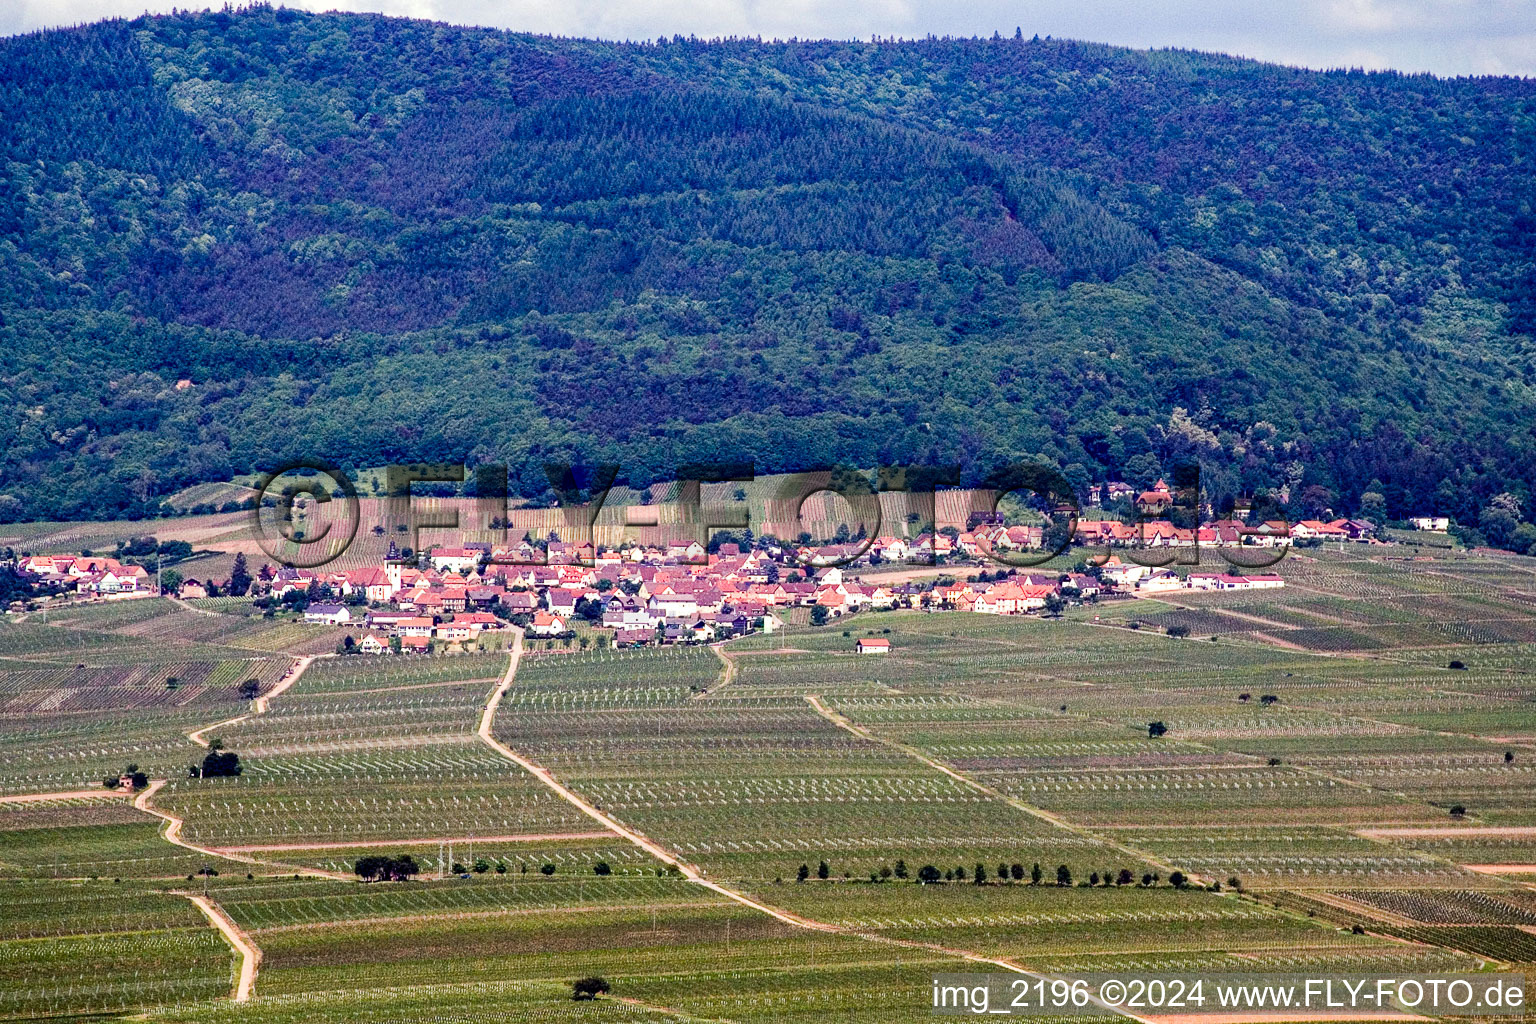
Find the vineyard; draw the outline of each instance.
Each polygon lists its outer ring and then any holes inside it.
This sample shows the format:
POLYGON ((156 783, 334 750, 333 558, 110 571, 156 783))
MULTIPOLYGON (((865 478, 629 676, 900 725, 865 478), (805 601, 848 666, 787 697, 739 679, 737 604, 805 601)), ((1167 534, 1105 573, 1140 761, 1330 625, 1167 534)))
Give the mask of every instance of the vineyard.
MULTIPOLYGON (((913 972, 961 966, 927 945, 1018 959, 1045 970, 1466 970, 1483 959, 1528 963, 1536 903, 1499 871, 1536 862, 1533 687, 1524 669, 1524 634, 1536 605, 1475 587, 1480 569, 1413 581, 1402 567, 1327 555, 1282 592, 1120 603, 1111 621, 886 612, 704 648, 633 651, 540 649, 527 652, 491 723, 494 736, 623 827, 638 831, 714 881, 833 930, 801 930, 682 878, 487 745, 475 731, 508 656, 320 657, 259 715, 237 689, 250 679, 268 693, 303 651, 334 649, 336 632, 249 614, 248 602, 202 601, 203 614, 155 600, 98 605, 0 630, 0 794, 70 792, 134 762, 165 782, 152 801, 202 853, 166 842, 163 823, 119 797, 0 803, 0 884, 19 887, 0 917, 0 1013, 26 1017, 77 1008, 145 1011, 151 1021, 316 1022, 425 1012, 483 1020, 569 1019, 571 973, 604 973, 628 996, 709 1019, 882 1021, 926 1014, 913 972), (256 1002, 230 1005, 232 951, 180 891, 197 885, 263 950, 256 1002), (197 730, 241 754, 239 777, 189 779, 197 730), (420 870, 414 882, 343 882, 365 854, 410 855, 420 870), (871 634, 891 640, 890 656, 859 657, 852 641, 871 634), (853 979, 885 990, 837 995, 853 979), (938 871, 935 885, 914 884, 922 867, 938 871), (1200 883, 1171 889, 1173 869, 1200 883), (1200 641, 1164 635, 1181 625, 1200 641)), ((665 1015, 609 1002, 606 1015, 661 1024, 665 1015)))

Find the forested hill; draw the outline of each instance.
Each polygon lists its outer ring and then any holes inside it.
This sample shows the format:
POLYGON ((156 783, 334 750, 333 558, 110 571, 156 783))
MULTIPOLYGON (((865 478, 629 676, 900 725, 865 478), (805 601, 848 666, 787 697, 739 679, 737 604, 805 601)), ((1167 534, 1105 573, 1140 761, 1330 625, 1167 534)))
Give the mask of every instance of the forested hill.
POLYGON ((875 43, 670 40, 641 45, 562 40, 364 15, 319 15, 264 8, 106 23, 0 41, 0 520, 145 514, 173 489, 312 454, 354 466, 418 459, 508 462, 522 493, 542 493, 544 459, 617 460, 635 485, 669 477, 679 461, 754 459, 762 472, 826 465, 959 461, 974 475, 1007 458, 1046 457, 1075 481, 1154 478, 1172 458, 1197 453, 1217 495, 1284 486, 1297 513, 1378 503, 1391 515, 1432 509, 1471 521, 1496 493, 1536 497, 1536 81, 1305 72, 1220 57, 1023 38, 875 43))

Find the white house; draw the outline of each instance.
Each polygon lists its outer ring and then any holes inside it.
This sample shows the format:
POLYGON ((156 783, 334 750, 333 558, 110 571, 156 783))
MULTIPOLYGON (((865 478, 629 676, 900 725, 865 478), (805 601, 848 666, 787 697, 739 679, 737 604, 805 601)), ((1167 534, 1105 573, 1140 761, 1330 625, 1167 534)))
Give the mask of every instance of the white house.
POLYGON ((565 632, 565 622, 559 617, 541 610, 536 612, 531 623, 528 628, 528 632, 532 635, 542 637, 557 636, 565 632))
POLYGON ((366 654, 375 654, 386 653, 389 649, 388 644, 377 635, 371 633, 365 635, 357 644, 358 650, 366 654))
POLYGON ((1449 530, 1449 518, 1442 516, 1422 516, 1420 517, 1413 517, 1408 520, 1411 526, 1417 530, 1443 532, 1449 530))
POLYGON ((350 622, 351 618, 350 612, 345 606, 338 604, 317 603, 310 605, 305 611, 304 616, 306 623, 318 623, 336 625, 342 625, 350 622))
POLYGON ((464 572, 478 565, 483 553, 477 549, 451 548, 435 549, 429 557, 434 568, 440 571, 464 572))
POLYGON ((883 638, 860 638, 857 642, 857 653, 862 654, 889 654, 891 649, 890 640, 883 638))

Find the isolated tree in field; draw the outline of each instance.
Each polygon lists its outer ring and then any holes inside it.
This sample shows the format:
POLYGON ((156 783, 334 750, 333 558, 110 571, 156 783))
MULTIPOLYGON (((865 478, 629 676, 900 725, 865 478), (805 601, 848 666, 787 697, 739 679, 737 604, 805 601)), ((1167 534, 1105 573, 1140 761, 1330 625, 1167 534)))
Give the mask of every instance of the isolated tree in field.
POLYGON ((797 870, 797 882, 803 882, 809 878, 810 872, 808 864, 802 863, 797 870))
POLYGON ((1251 701, 1251 694, 1246 692, 1239 694, 1238 699, 1239 702, 1243 702, 1245 703, 1251 701))
POLYGON ((1118 887, 1134 883, 1134 876, 1132 871, 1127 868, 1122 868, 1116 877, 1115 883, 1118 887))
POLYGON ((938 868, 932 865, 925 865, 917 871, 917 880, 922 884, 930 884, 939 882, 942 876, 938 868))
POLYGON ((611 992, 611 987, 605 979, 599 976, 592 976, 579 979, 572 983, 572 998, 576 1001, 593 1000, 599 995, 611 992))
POLYGON ((1010 867, 1010 875, 1012 880, 1017 881, 1022 881, 1025 876, 1025 869, 1021 863, 1015 862, 1010 867))
POLYGON ((1032 885, 1039 885, 1043 878, 1043 870, 1037 861, 1032 866, 1030 874, 1032 885))
POLYGON ((215 739, 210 742, 209 750, 200 766, 194 766, 189 773, 192 777, 210 778, 239 776, 243 770, 238 753, 224 750, 222 740, 215 739))
POLYGON ((1165 735, 1167 731, 1166 725, 1161 721, 1155 721, 1148 724, 1148 732, 1149 738, 1156 738, 1165 735))
POLYGON ((828 864, 825 860, 821 860, 818 865, 817 872, 817 877, 822 880, 828 879, 830 872, 830 868, 828 864))
POLYGON ((238 553, 232 566, 228 584, 229 588, 228 592, 230 596, 244 597, 250 589, 252 582, 244 554, 238 553))
POLYGON ((1265 694, 1260 696, 1260 704, 1266 707, 1271 706, 1279 701, 1278 696, 1273 694, 1265 694))
POLYGON ((551 876, 556 873, 556 866, 552 863, 543 863, 540 868, 540 873, 546 876, 551 876))
POLYGON ((1460 804, 1457 804, 1450 807, 1449 812, 1452 817, 1460 818, 1465 816, 1467 812, 1465 806, 1460 804))
POLYGON ((985 885, 987 874, 986 869, 984 864, 978 862, 975 866, 972 877, 975 885, 985 885))
POLYGON ((1176 870, 1170 874, 1169 879, 1170 884, 1178 889, 1183 889, 1188 883, 1188 878, 1182 871, 1176 870))
POLYGON ((969 874, 966 868, 962 865, 956 867, 953 872, 954 878, 959 881, 964 881, 968 879, 969 874))
POLYGON ((260 694, 260 683, 256 680, 246 680, 241 683, 238 688, 238 692, 242 699, 249 700, 255 699, 260 694))
POLYGON ((1099 885, 1100 877, 1098 872, 1095 871, 1090 873, 1089 882, 1090 886, 1095 886, 1099 885))
POLYGON ((1065 864, 1060 864, 1056 871, 1056 884, 1060 887, 1066 887, 1072 885, 1072 874, 1069 866, 1065 864))
POLYGON ((490 862, 484 858, 477 858, 472 865, 472 870, 478 874, 483 874, 489 871, 491 867, 490 862))
POLYGON ((1184 625, 1170 625, 1165 631, 1167 636, 1177 638, 1183 638, 1188 636, 1190 632, 1189 627, 1184 625))
POLYGON ((878 874, 881 881, 887 880, 891 878, 893 873, 891 867, 888 865, 882 865, 879 870, 878 874))
POLYGON ((593 867, 594 874, 600 876, 609 876, 612 872, 611 866, 605 861, 599 860, 593 867))
POLYGON ((365 881, 385 880, 406 881, 420 873, 420 866, 411 855, 405 854, 397 857, 371 855, 359 858, 354 864, 354 872, 365 881))
POLYGON ((908 868, 904 859, 898 859, 895 866, 894 873, 896 878, 905 880, 908 876, 908 868))
POLYGON ((1242 881, 1236 876, 1231 876, 1227 881, 1228 888, 1238 891, 1242 891, 1242 881))
POLYGON ((1066 603, 1057 593, 1050 593, 1045 596, 1044 603, 1044 609, 1048 617, 1060 617, 1062 610, 1066 607, 1066 603))
POLYGON ((1506 764, 1512 763, 1515 758, 1514 751, 1506 750, 1503 756, 1503 759, 1506 764))
POLYGON ((1009 878, 1009 869, 1007 863, 999 863, 997 866, 997 878, 1001 881, 1007 881, 1009 878))

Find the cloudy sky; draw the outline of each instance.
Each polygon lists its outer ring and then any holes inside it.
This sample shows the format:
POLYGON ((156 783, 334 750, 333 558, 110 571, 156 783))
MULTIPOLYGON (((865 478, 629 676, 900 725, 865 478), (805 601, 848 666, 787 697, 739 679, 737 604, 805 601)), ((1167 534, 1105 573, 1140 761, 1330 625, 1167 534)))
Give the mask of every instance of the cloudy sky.
MULTIPOLYGON (((1139 47, 1174 46, 1224 52, 1301 66, 1387 68, 1443 74, 1507 74, 1536 76, 1536 0, 284 0, 289 7, 367 11, 536 32, 616 39, 653 39, 659 35, 868 38, 872 35, 912 37, 929 34, 984 35, 1021 27, 1026 35, 1051 35, 1139 47)), ((199 6, 209 0, 0 0, 0 35, 121 15, 199 6)))

